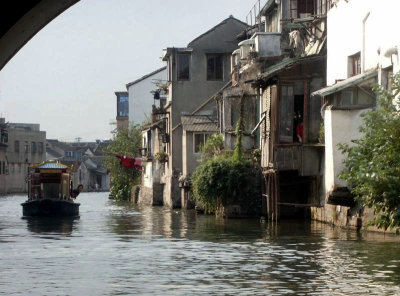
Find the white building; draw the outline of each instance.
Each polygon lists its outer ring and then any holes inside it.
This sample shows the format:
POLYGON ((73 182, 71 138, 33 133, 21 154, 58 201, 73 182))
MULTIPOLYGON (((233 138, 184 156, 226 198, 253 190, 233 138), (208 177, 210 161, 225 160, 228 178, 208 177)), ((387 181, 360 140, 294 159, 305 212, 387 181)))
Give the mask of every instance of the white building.
POLYGON ((154 104, 154 96, 152 92, 158 88, 154 83, 165 83, 166 79, 166 67, 164 66, 134 81, 127 84, 126 86, 129 96, 129 121, 130 125, 135 124, 142 124, 146 120, 150 118, 152 109, 152 105, 154 104))
POLYGON ((337 0, 328 12, 327 75, 327 87, 313 93, 316 99, 321 95, 324 105, 323 109, 325 130, 325 181, 326 203, 331 205, 315 211, 316 218, 327 221, 343 216, 339 223, 349 226, 360 227, 361 217, 359 213, 352 216, 347 213, 352 202, 352 198, 348 192, 346 182, 338 178, 338 174, 344 170, 343 160, 345 156, 338 149, 338 143, 350 143, 361 136, 358 128, 362 122, 360 115, 376 105, 376 97, 371 88, 372 84, 377 83, 388 88, 389 78, 391 74, 399 71, 399 63, 398 48, 400 44, 400 36, 396 33, 397 18, 400 7, 400 0, 385 0, 381 1, 367 0, 337 0), (337 211, 336 215, 331 215, 333 211, 337 211))

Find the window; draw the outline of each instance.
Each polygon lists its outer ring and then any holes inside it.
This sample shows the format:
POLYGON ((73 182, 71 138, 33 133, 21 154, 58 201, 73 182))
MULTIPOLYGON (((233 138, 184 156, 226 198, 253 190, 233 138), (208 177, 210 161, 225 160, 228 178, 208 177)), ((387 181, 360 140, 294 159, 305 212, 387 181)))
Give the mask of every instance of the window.
POLYGON ((24 152, 27 153, 29 152, 29 142, 27 141, 25 141, 24 148, 24 152))
POLYGON ((3 174, 6 174, 6 165, 4 160, 3 163, 3 167, 2 165, 3 174))
POLYGON ((207 80, 222 80, 223 78, 223 55, 221 54, 208 54, 207 57, 207 80))
POLYGON ((117 98, 117 115, 120 116, 129 116, 129 99, 128 95, 119 95, 117 98))
POLYGON ((0 161, 0 176, 2 173, 2 163, 0 161))
POLYGON ((382 70, 382 84, 386 89, 387 91, 392 92, 392 88, 393 72, 393 65, 382 70))
POLYGON ((292 19, 295 18, 304 18, 309 17, 313 15, 326 14, 332 4, 331 5, 331 0, 290 0, 290 16, 292 19))
POLYGON ((294 126, 294 90, 293 86, 285 85, 281 85, 281 95, 279 115, 280 120, 279 123, 280 127, 279 128, 280 134, 279 138, 280 142, 289 142, 289 143, 293 142, 294 126))
POLYGON ((38 144, 39 144, 38 150, 39 154, 43 154, 44 150, 43 152, 44 148, 43 150, 44 145, 43 147, 43 142, 39 142, 38 144))
POLYGON ((32 142, 31 145, 31 153, 36 153, 37 151, 37 149, 36 142, 32 142))
POLYGON ((18 140, 16 140, 14 144, 14 150, 15 152, 19 152, 20 150, 20 144, 18 140))
POLYGON ((314 14, 314 0, 291 0, 290 3, 290 12, 291 18, 304 18, 309 17, 314 14))
POLYGON ((177 65, 178 69, 178 80, 189 80, 190 78, 190 54, 178 54, 178 61, 177 65))
POLYGON ((22 171, 22 167, 21 163, 18 163, 18 173, 21 173, 22 171))
POLYGON ((66 157, 72 157, 73 156, 73 152, 71 151, 66 151, 65 154, 66 157))
POLYGON ((211 134, 196 134, 198 133, 194 134, 194 153, 199 153, 201 152, 200 149, 205 143, 210 135, 211 134))
POLYGON ((349 63, 349 77, 351 77, 357 75, 361 73, 361 61, 360 52, 359 52, 354 55, 349 57, 348 61, 349 63))
POLYGON ((335 100, 334 102, 334 106, 344 108, 361 109, 370 107, 376 105, 376 96, 372 89, 371 85, 375 83, 375 79, 365 82, 361 84, 356 87, 351 87, 343 90, 339 92, 334 95, 335 100))

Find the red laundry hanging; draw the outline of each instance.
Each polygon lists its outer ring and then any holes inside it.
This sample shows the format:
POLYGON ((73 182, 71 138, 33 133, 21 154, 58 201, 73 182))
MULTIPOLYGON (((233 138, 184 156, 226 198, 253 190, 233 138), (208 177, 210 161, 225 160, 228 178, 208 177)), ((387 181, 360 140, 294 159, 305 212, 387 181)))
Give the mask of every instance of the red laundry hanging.
POLYGON ((120 161, 123 166, 128 169, 133 169, 142 170, 142 158, 135 158, 124 155, 118 154, 113 155, 120 159, 120 161))

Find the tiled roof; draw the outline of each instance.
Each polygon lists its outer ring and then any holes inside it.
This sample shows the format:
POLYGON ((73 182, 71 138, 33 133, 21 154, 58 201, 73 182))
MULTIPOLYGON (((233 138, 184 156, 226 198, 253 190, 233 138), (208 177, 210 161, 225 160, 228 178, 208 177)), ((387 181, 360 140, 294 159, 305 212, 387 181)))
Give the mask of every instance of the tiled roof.
POLYGON ((181 116, 181 121, 184 129, 188 131, 199 132, 218 132, 218 126, 217 119, 211 116, 197 115, 183 115, 185 116, 181 116))
POLYGON ((48 162, 41 164, 36 168, 40 169, 64 169, 68 168, 67 166, 60 163, 54 162, 48 162))

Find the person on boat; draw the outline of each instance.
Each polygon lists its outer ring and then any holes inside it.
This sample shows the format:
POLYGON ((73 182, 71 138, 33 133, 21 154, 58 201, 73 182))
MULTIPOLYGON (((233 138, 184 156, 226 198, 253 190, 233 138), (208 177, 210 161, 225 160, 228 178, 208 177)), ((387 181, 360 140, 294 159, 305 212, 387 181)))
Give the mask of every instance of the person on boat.
POLYGON ((72 198, 75 199, 76 199, 76 198, 80 193, 83 189, 83 185, 81 184, 79 184, 77 188, 72 190, 71 195, 72 198))

